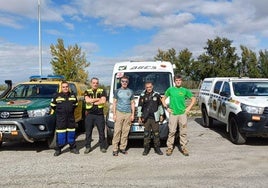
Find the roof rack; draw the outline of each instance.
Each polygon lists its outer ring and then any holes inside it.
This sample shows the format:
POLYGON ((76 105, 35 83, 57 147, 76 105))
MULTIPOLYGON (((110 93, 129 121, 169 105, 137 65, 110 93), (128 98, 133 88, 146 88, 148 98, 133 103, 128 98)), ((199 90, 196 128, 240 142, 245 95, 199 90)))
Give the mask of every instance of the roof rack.
POLYGON ((65 77, 61 75, 46 75, 48 76, 44 75, 33 75, 29 77, 30 81, 47 80, 49 80, 60 81, 65 79, 65 77))

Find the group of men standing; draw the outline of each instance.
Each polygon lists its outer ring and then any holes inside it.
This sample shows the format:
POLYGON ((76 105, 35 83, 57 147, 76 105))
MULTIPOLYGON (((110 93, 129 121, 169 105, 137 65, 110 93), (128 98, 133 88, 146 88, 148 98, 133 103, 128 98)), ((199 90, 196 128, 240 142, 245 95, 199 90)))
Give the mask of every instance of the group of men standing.
MULTIPOLYGON (((145 83, 145 89, 140 95, 137 113, 139 124, 144 126, 144 150, 142 155, 148 155, 150 148, 150 142, 152 137, 153 139, 155 152, 160 155, 164 155, 160 148, 159 123, 164 120, 165 110, 169 113, 169 132, 167 142, 166 156, 170 156, 174 148, 174 141, 177 128, 179 128, 180 150, 183 155, 188 156, 189 154, 187 147, 187 114, 195 103, 197 101, 190 90, 182 86, 182 77, 175 74, 174 79, 175 86, 167 89, 163 97, 157 92, 153 90, 153 82, 149 81, 145 83), (191 99, 190 105, 186 106, 185 99, 191 99), (170 102, 168 107, 165 100, 169 97, 170 102)), ((113 150, 112 155, 117 157, 119 153, 127 154, 127 150, 128 136, 135 113, 135 104, 133 91, 128 87, 129 79, 126 75, 120 79, 121 87, 114 92, 113 105, 114 133, 112 143, 113 150)), ((61 155, 61 150, 64 145, 69 144, 71 153, 80 154, 75 143, 74 110, 77 105, 77 101, 76 96, 71 93, 67 90, 68 86, 68 82, 62 82, 62 91, 54 96, 51 103, 51 107, 56 111, 56 131, 57 141, 54 156, 61 155)), ((105 124, 103 108, 106 102, 106 93, 104 89, 99 88, 99 79, 94 77, 90 81, 91 88, 87 89, 84 94, 85 106, 85 128, 86 132, 84 153, 87 154, 91 151, 92 131, 95 124, 98 130, 99 138, 100 151, 106 153, 105 128, 105 124)))

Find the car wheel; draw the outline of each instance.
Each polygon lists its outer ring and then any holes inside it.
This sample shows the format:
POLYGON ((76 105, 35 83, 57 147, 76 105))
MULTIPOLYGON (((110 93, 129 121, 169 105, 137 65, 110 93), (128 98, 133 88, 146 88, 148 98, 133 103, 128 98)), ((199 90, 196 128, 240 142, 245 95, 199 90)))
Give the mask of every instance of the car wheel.
POLYGON ((236 118, 235 116, 232 116, 229 121, 229 134, 231 142, 233 142, 235 144, 244 144, 246 141, 246 137, 242 134, 239 132, 237 119, 236 118))
POLYGON ((213 118, 209 117, 207 111, 205 107, 203 107, 201 111, 202 111, 202 114, 203 126, 208 127, 212 127, 213 125, 213 118))
POLYGON ((47 142, 48 148, 53 149, 56 147, 56 131, 55 131, 53 136, 49 137, 47 140, 47 142))

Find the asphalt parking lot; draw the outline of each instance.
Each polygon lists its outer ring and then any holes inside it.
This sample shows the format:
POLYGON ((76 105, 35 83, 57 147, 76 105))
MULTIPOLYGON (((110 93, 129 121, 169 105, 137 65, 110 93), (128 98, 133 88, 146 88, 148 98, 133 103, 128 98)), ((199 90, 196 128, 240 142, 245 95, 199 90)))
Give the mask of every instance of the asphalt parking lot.
MULTIPOLYGON (((57 157, 53 156, 54 151, 46 148, 45 143, 4 143, 0 150, 1 162, 0 187, 110 187, 199 187, 267 187, 268 183, 268 139, 260 138, 252 138, 244 145, 234 145, 226 137, 224 126, 220 124, 213 129, 204 128, 200 125, 201 117, 192 117, 189 121, 188 128, 190 157, 183 156, 176 147, 172 156, 158 156, 152 149, 148 156, 142 156, 143 149, 141 140, 130 140, 128 150, 128 155, 120 155, 117 157, 112 157, 112 148, 109 147, 107 153, 101 153, 97 145, 98 137, 96 128, 94 129, 93 142, 95 149, 87 155, 83 154, 84 134, 78 135, 77 142, 81 154, 77 155, 70 153, 68 147, 65 148, 63 154, 57 157)), ((167 146, 163 145, 161 149, 164 152, 167 146)))

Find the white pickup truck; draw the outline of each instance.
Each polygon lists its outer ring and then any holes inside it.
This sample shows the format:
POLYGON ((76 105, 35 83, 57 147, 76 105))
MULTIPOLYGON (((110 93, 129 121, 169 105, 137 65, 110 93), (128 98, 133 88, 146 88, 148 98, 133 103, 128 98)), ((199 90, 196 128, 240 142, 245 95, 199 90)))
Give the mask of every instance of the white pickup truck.
POLYGON ((214 78, 205 78, 201 85, 198 96, 198 103, 202 113, 203 125, 207 127, 213 126, 213 121, 216 120, 225 123, 227 131, 229 134, 230 140, 235 144, 245 144, 247 137, 268 137, 268 79, 254 78, 245 78, 223 77, 216 77, 214 78))

